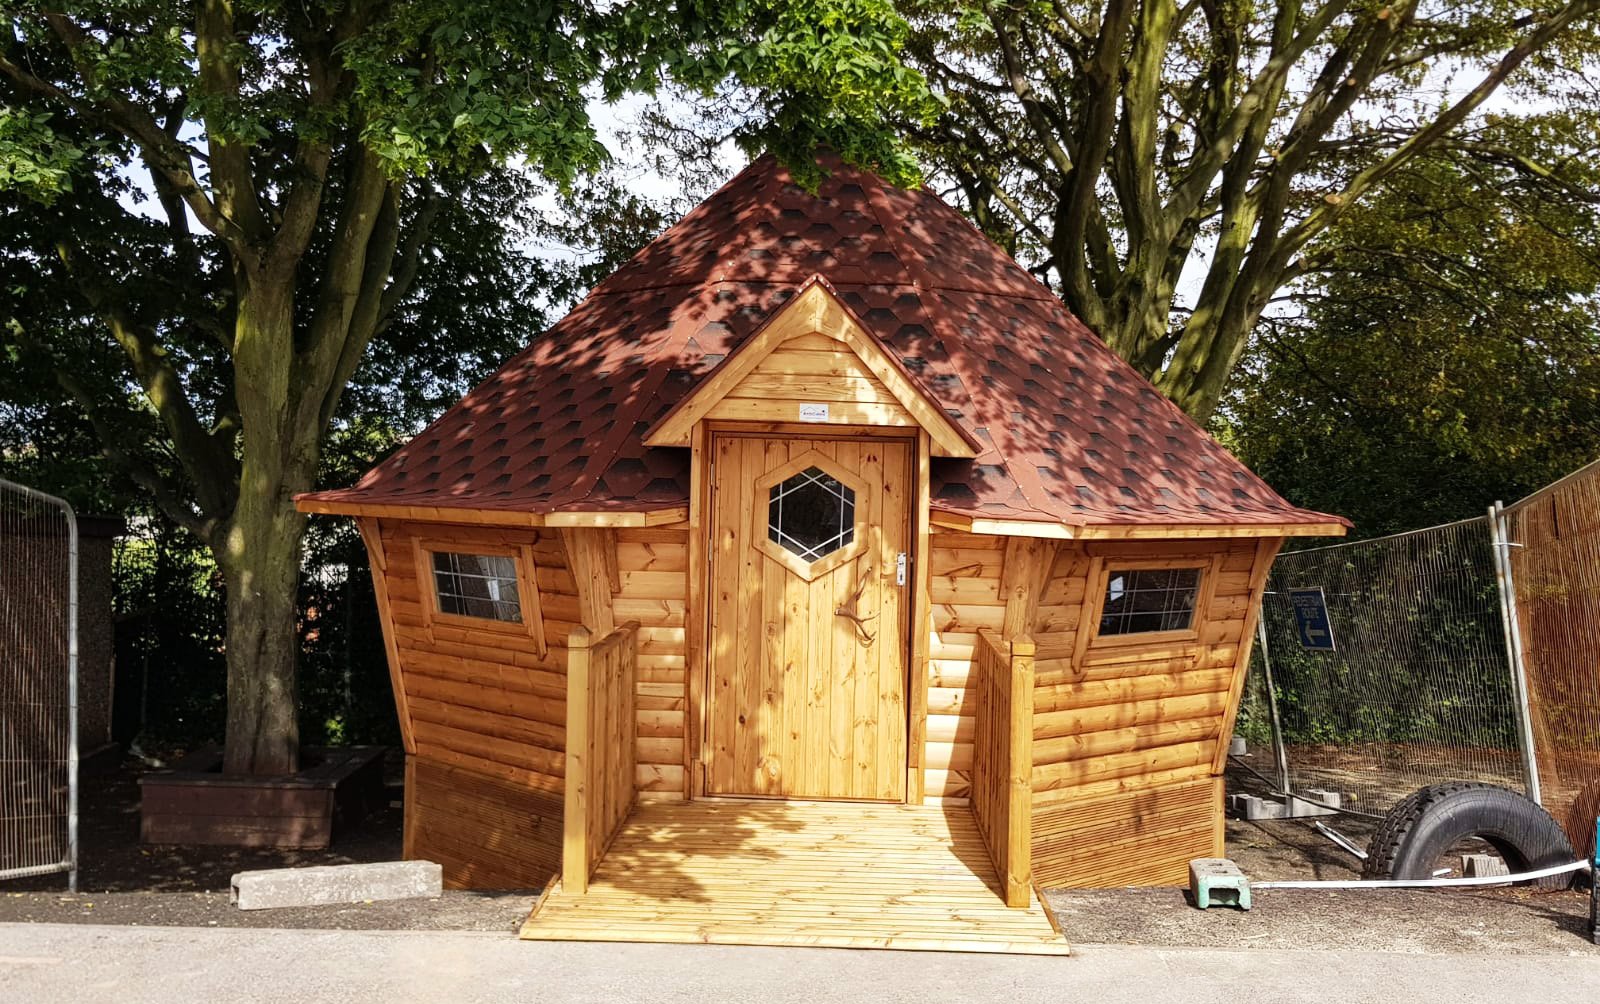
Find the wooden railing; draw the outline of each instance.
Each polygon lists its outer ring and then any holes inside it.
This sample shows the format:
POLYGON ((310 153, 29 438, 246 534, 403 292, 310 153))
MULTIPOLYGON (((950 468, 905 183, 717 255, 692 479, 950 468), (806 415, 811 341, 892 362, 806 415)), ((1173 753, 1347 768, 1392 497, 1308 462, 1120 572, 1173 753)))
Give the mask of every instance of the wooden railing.
POLYGON ((987 629, 982 629, 975 649, 967 692, 974 705, 975 727, 971 782, 971 809, 1002 883, 1003 897, 1009 907, 1028 907, 1031 889, 1033 685, 1035 643, 1023 635, 1006 641, 987 629))
POLYGON ((635 795, 635 706, 638 621, 627 622, 597 640, 583 627, 574 627, 568 641, 565 779, 562 872, 563 887, 571 893, 586 893, 589 877, 631 809, 635 795))

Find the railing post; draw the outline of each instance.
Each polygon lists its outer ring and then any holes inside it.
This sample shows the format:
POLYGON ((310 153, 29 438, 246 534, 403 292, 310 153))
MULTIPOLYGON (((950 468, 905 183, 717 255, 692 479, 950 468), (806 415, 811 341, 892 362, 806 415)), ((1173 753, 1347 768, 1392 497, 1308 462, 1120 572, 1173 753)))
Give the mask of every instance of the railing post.
POLYGON ((1262 607, 1257 624, 1258 643, 1262 659, 1274 755, 1279 781, 1279 788, 1286 808, 1293 809, 1292 783, 1282 725, 1277 703, 1278 699, 1272 667, 1266 620, 1266 596, 1262 596, 1262 607))
POLYGON ((1005 898, 1009 907, 1028 907, 1031 894, 1031 833, 1034 657, 1037 648, 1029 636, 1018 636, 1009 643, 1009 684, 1008 821, 1005 885, 1005 898))
POLYGON ((586 893, 589 877, 588 818, 588 769, 590 678, 591 672, 590 631, 578 625, 572 629, 568 639, 568 666, 566 710, 563 833, 563 888, 572 894, 586 893))

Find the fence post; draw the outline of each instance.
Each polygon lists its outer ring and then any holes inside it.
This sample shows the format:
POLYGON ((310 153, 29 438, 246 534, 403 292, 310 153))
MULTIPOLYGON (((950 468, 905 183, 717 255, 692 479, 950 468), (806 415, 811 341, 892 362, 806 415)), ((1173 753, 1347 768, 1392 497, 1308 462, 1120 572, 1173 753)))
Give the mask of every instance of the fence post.
POLYGON ((79 747, 78 727, 79 713, 79 686, 78 673, 79 651, 78 627, 79 615, 79 535, 75 512, 67 501, 62 500, 61 505, 65 513, 69 536, 68 601, 68 701, 68 804, 67 841, 70 864, 68 887, 70 894, 78 891, 79 864, 78 857, 79 747))
POLYGON ((1278 711, 1277 696, 1271 665, 1266 624, 1266 594, 1261 599, 1262 610, 1257 622, 1258 640, 1263 662, 1264 674, 1275 759, 1279 777, 1279 786, 1286 807, 1293 807, 1291 782, 1286 747, 1278 711))
POLYGON ((1526 793, 1531 800, 1542 805, 1542 799, 1521 634, 1517 613, 1515 586, 1503 507, 1499 500, 1488 508, 1488 520, 1509 668, 1517 710, 1519 741, 1522 753, 1526 793))

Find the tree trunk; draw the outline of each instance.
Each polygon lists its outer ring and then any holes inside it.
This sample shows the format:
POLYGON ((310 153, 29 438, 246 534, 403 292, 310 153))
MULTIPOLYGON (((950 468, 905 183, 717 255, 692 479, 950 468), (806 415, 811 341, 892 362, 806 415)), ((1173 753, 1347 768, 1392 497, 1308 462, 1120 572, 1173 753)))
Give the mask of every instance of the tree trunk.
POLYGON ((293 345, 294 287, 292 274, 266 275, 256 273, 242 281, 235 340, 235 379, 241 422, 240 479, 237 500, 227 526, 213 547, 227 583, 227 720, 223 771, 238 774, 281 774, 297 770, 299 745, 296 677, 298 645, 297 616, 301 545, 307 519, 294 508, 293 494, 309 489, 315 468, 320 430, 298 428, 293 345))
POLYGON ((287 491, 279 491, 277 503, 243 510, 231 528, 230 541, 239 543, 225 563, 227 618, 227 722, 223 771, 234 774, 279 774, 297 771, 299 744, 296 680, 298 643, 297 618, 300 553, 305 517, 295 511, 287 491))
POLYGON ((1154 380, 1158 388, 1202 426, 1208 422, 1224 396, 1229 378, 1248 345, 1250 336, 1261 314, 1261 306, 1251 301, 1243 310, 1208 310, 1197 308, 1184 329, 1172 359, 1154 380))

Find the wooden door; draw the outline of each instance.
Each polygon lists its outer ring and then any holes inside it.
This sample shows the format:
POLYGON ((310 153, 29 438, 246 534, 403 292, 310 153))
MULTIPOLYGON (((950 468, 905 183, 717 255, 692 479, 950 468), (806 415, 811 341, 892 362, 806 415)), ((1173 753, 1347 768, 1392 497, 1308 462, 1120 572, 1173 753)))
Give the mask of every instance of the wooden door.
POLYGON ((706 794, 860 800, 904 800, 906 772, 905 666, 908 616, 912 594, 909 547, 912 443, 901 440, 849 439, 784 439, 719 434, 712 442, 709 677, 706 692, 706 794))

